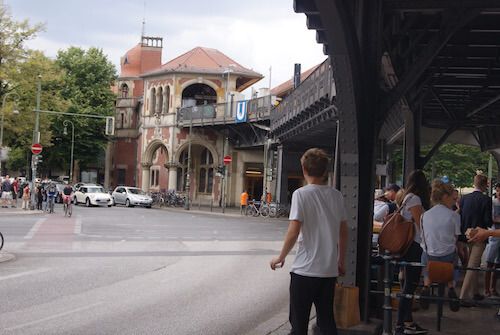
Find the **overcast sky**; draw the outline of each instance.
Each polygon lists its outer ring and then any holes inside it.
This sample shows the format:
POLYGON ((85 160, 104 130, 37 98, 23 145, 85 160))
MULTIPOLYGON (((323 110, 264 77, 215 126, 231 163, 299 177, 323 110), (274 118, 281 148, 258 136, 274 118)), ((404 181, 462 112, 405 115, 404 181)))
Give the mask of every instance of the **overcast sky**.
POLYGON ((195 47, 200 46, 218 49, 242 65, 263 74, 265 78, 256 84, 256 88, 269 86, 269 67, 272 67, 272 86, 276 86, 292 77, 294 63, 301 63, 303 71, 326 59, 322 52, 322 46, 315 42, 315 32, 306 29, 306 15, 293 12, 293 0, 215 0, 209 1, 189 0, 43 0, 2 0, 10 7, 11 13, 16 20, 28 19, 32 23, 44 23, 47 29, 27 44, 31 48, 43 50, 47 56, 54 57, 59 49, 75 46, 86 48, 94 46, 102 49, 116 66, 119 72, 119 58, 140 41, 143 17, 146 19, 145 35, 164 38, 162 64, 195 47))

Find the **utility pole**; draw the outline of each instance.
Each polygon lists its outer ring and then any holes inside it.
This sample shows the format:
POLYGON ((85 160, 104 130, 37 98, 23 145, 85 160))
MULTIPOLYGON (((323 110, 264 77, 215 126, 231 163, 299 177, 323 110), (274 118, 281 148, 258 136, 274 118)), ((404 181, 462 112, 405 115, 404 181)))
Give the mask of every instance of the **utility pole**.
MULTIPOLYGON (((39 121, 40 114, 41 86, 41 75, 38 75, 37 89, 36 104, 36 108, 34 112, 35 114, 35 121, 33 135, 33 139, 32 144, 36 144, 40 142, 39 121)), ((37 163, 35 163, 34 155, 32 155, 32 176, 31 199, 31 203, 30 208, 34 210, 34 204, 36 203, 35 194, 35 184, 37 172, 37 163)))
POLYGON ((193 112, 193 108, 191 108, 190 111, 190 121, 189 132, 188 139, 189 137, 188 148, 188 163, 187 167, 186 186, 186 190, 187 194, 186 198, 185 207, 186 210, 190 210, 190 195, 191 173, 191 162, 192 136, 191 138, 192 134, 193 112))

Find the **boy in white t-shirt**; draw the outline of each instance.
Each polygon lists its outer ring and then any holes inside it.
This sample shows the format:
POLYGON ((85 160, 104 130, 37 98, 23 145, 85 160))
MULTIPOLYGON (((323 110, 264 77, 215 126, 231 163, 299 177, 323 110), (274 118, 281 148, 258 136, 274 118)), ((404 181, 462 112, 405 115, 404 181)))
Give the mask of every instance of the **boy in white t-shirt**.
POLYGON ((345 274, 344 262, 347 239, 348 238, 346 214, 342 193, 325 184, 328 165, 328 157, 325 151, 315 148, 306 151, 301 159, 303 174, 308 184, 293 193, 290 214, 290 222, 282 250, 279 256, 270 261, 270 265, 273 270, 284 265, 285 258, 298 240, 298 248, 296 257, 291 269, 290 296, 290 309, 289 318, 292 328, 291 334, 307 335, 307 331, 312 303, 316 307, 317 325, 322 334, 337 334, 333 311, 334 290, 337 276, 345 274))

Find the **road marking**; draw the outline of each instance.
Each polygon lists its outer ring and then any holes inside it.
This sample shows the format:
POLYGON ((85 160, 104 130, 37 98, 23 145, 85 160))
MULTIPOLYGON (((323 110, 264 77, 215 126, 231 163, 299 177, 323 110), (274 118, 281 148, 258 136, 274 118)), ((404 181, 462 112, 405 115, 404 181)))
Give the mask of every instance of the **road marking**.
POLYGON ((26 236, 24 236, 24 239, 32 239, 34 235, 35 235, 40 228, 43 223, 48 219, 46 218, 42 218, 38 220, 37 220, 33 227, 30 230, 26 236))
POLYGON ((49 268, 42 268, 40 269, 22 272, 14 274, 4 276, 0 276, 0 281, 16 278, 29 275, 45 272, 49 271, 51 269, 49 268))
POLYGON ((76 235, 80 235, 82 230, 82 221, 81 216, 77 216, 75 223, 74 230, 74 234, 76 235))
POLYGON ((10 331, 19 329, 41 323, 61 317, 69 315, 75 313, 90 309, 103 304, 103 302, 100 302, 81 307, 61 313, 55 314, 51 316, 18 325, 13 327, 5 328, 5 330, 10 331))

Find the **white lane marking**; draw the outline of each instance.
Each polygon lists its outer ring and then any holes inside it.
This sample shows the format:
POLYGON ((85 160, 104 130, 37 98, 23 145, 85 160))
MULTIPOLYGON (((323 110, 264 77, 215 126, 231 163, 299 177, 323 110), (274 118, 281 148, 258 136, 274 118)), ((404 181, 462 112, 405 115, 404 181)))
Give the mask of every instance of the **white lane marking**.
POLYGON ((103 302, 100 302, 81 307, 74 309, 61 313, 55 314, 51 316, 40 319, 25 323, 15 326, 7 328, 5 328, 5 330, 10 331, 15 330, 34 325, 40 323, 58 318, 69 315, 75 313, 90 309, 103 304, 103 302))
POLYGON ((76 235, 80 235, 82 230, 82 221, 81 216, 77 216, 75 223, 74 230, 74 234, 76 235))
POLYGON ((33 237, 37 232, 40 228, 43 223, 48 219, 46 218, 39 218, 41 219, 37 220, 33 227, 30 230, 26 236, 24 236, 24 239, 32 239, 33 237))
POLYGON ((42 268, 40 269, 22 272, 14 274, 4 276, 0 276, 0 281, 16 278, 29 275, 36 274, 49 271, 51 269, 49 268, 42 268))

